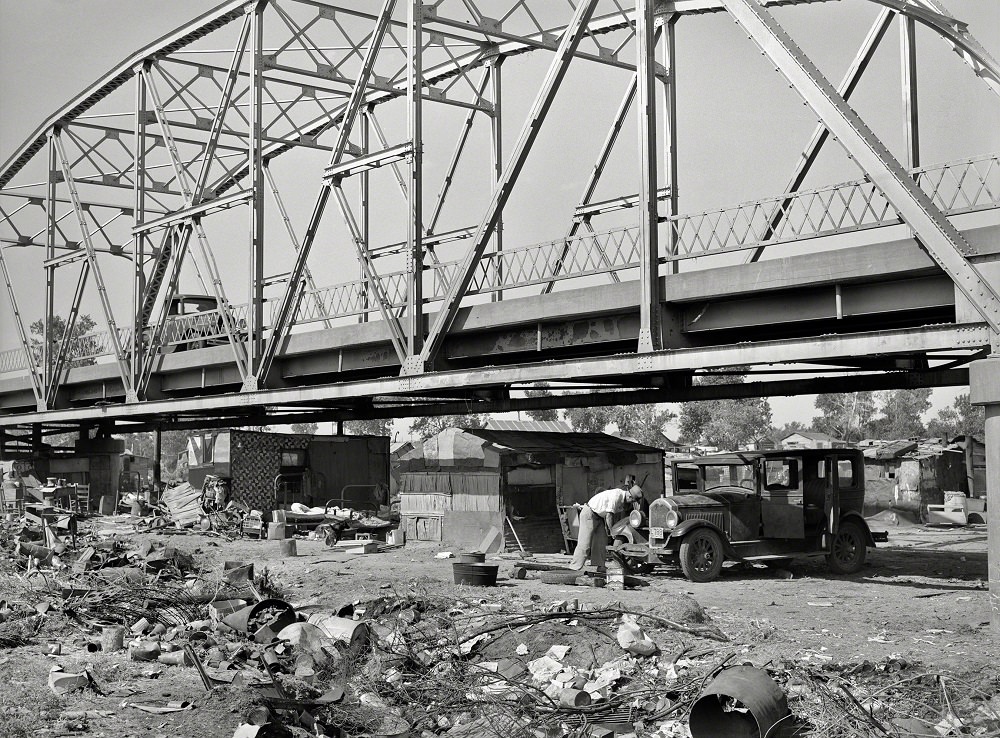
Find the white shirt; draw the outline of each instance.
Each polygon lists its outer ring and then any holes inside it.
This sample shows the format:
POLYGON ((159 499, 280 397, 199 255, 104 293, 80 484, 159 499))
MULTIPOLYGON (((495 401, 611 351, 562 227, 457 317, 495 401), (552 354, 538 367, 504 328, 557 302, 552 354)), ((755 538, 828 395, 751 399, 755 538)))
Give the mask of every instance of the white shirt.
POLYGON ((625 506, 631 503, 631 496, 627 491, 617 488, 613 488, 595 494, 586 504, 597 514, 602 516, 612 513, 618 513, 624 510, 625 506))

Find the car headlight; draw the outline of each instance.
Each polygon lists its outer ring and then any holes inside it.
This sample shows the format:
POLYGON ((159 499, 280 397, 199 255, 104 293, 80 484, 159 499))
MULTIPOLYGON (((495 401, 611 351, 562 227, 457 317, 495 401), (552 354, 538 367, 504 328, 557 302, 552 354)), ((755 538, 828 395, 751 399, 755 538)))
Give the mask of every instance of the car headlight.
POLYGON ((681 516, 679 512, 675 510, 669 510, 666 514, 663 528, 666 530, 671 530, 679 524, 681 520, 681 516))
POLYGON ((638 510, 633 510, 630 514, 628 519, 631 526, 636 529, 640 528, 644 525, 645 521, 642 511, 638 510))

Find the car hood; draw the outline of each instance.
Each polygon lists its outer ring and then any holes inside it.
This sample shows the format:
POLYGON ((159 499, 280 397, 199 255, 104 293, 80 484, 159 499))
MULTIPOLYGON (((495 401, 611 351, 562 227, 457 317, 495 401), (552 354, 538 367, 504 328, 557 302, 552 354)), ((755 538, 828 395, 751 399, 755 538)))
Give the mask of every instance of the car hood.
POLYGON ((754 492, 741 488, 727 487, 729 488, 721 488, 702 494, 695 494, 675 495, 665 499, 672 500, 679 508, 690 507, 726 507, 734 503, 739 503, 744 501, 749 497, 753 496, 754 492))

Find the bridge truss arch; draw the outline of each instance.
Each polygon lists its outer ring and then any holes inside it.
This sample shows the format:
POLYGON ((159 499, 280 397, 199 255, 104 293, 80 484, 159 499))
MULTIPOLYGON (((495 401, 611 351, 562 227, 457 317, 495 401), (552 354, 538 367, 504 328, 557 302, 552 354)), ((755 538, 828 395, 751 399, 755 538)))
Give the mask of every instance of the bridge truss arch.
MULTIPOLYGON (((385 417, 548 404, 610 403, 968 383, 967 363, 995 349, 1000 328, 1000 281, 990 265, 1000 249, 992 216, 1000 205, 1000 154, 975 151, 945 163, 921 161, 915 29, 919 25, 951 46, 983 84, 987 106, 1000 94, 1000 66, 964 25, 936 0, 871 0, 872 25, 839 84, 831 82, 779 22, 806 8, 821 18, 825 0, 576 0, 566 4, 537 0, 381 0, 240 0, 222 4, 128 58, 39 126, 0 168, 0 267, 20 346, 0 354, 0 425, 11 438, 30 429, 105 423, 120 429, 327 418, 385 417), (680 192, 699 174, 681 170, 678 98, 685 93, 677 46, 687 27, 727 17, 790 86, 789 105, 805 102, 817 122, 782 191, 735 205, 686 207, 680 192), (903 124, 895 154, 850 103, 892 27, 899 26, 903 124), (856 167, 833 184, 804 186, 831 134, 856 167), (697 375, 740 366, 767 379, 699 387, 697 375), (565 396, 525 399, 516 391, 540 380, 565 385, 565 396), (49 327, 60 316, 69 329, 33 343, 26 325, 38 317, 49 327), (96 331, 80 337, 71 330, 83 313, 96 314, 96 331), (31 286, 12 275, 32 272, 31 286)), ((753 173, 733 172, 754 188, 753 173)))

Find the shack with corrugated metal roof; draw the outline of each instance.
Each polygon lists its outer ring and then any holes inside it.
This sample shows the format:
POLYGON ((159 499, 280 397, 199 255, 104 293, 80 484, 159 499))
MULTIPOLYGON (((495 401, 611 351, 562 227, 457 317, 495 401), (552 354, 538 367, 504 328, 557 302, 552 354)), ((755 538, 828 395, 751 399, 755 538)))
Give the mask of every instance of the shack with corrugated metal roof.
POLYGON ((402 455, 396 462, 400 481, 400 512, 408 539, 437 541, 462 550, 489 549, 526 550, 538 553, 557 552, 566 548, 558 509, 585 502, 596 492, 623 484, 627 475, 633 475, 650 501, 664 494, 664 451, 603 433, 541 432, 524 430, 448 428, 402 455))

